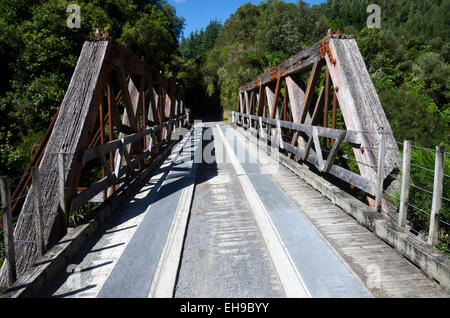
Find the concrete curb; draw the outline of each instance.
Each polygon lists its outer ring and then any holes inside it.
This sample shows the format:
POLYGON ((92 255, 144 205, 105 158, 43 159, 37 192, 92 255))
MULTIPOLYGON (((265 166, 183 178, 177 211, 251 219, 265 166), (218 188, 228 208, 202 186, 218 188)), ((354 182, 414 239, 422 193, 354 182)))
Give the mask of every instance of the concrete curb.
POLYGON ((47 283, 57 277, 61 272, 65 271, 70 261, 76 254, 84 244, 94 237, 97 231, 103 227, 106 221, 118 207, 122 203, 130 197, 134 192, 138 190, 147 179, 149 175, 170 153, 172 149, 178 142, 172 142, 168 146, 161 154, 156 157, 154 161, 141 171, 137 177, 121 186, 110 198, 94 211, 85 223, 73 229, 52 248, 13 284, 10 288, 0 295, 0 298, 36 298, 40 297, 40 293, 47 283))
MULTIPOLYGON (((150 289, 148 298, 173 298, 175 291, 177 278, 181 260, 191 209, 194 194, 198 163, 194 163, 194 158, 189 174, 186 178, 179 202, 162 252, 160 258, 150 289)), ((203 138, 202 127, 199 127, 199 132, 194 129, 193 137, 195 144, 197 138, 203 138)), ((198 143, 194 145, 193 156, 199 144, 198 143)), ((180 157, 182 152, 181 150, 180 157)))
MULTIPOLYGON (((424 272, 427 276, 436 281, 450 293, 450 258, 445 255, 437 249, 419 240, 414 236, 398 226, 396 223, 375 212, 368 206, 363 203, 319 176, 308 170, 293 160, 281 154, 279 156, 280 162, 297 175, 321 193, 348 214, 401 254, 407 259, 424 272)), ((257 144, 270 155, 271 147, 257 140, 255 136, 244 130, 240 126, 236 130, 244 136, 251 142, 257 144)))

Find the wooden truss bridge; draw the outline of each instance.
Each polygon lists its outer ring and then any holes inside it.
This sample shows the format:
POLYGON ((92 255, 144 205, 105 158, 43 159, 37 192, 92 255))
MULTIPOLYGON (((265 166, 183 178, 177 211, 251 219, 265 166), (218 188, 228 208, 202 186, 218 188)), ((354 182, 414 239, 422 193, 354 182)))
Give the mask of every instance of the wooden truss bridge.
POLYGON ((428 243, 408 231, 408 204, 410 143, 405 141, 403 159, 355 40, 351 36, 329 33, 322 41, 278 65, 239 89, 237 111, 230 112, 230 124, 193 122, 186 111, 183 87, 169 79, 111 39, 104 38, 85 42, 64 100, 26 170, 11 196, 9 178, 1 177, 4 237, 7 257, 0 273, 0 285, 7 287, 3 297, 341 297, 448 297, 450 286, 450 258, 435 248, 440 228, 444 150, 441 146, 436 151, 435 185, 428 243), (402 196, 397 209, 389 198, 400 190, 402 196), (18 215, 18 222, 12 226, 12 215, 18 215))

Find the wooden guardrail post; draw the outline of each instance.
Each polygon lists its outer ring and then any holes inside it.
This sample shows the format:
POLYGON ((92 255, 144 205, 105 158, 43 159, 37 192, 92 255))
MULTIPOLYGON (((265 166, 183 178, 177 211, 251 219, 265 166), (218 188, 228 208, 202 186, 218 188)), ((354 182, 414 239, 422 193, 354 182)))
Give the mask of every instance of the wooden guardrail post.
POLYGON ((35 215, 34 213, 35 221, 35 225, 37 241, 38 251, 42 257, 45 253, 44 229, 42 206, 41 197, 40 175, 38 167, 32 167, 32 183, 33 191, 34 207, 35 215))
POLYGON ((377 174, 376 181, 376 201, 375 205, 377 213, 382 211, 382 203, 384 175, 384 169, 386 149, 386 137, 383 131, 380 135, 379 147, 378 152, 377 174))
POLYGON ((440 213, 442 202, 443 182, 444 172, 445 148, 441 146, 436 147, 436 153, 435 168, 434 179, 433 194, 432 209, 430 219, 430 224, 428 242, 430 245, 434 245, 438 243, 439 239, 439 231, 440 213))
POLYGON ((62 213, 63 220, 64 230, 67 231, 68 223, 68 215, 67 202, 65 186, 66 173, 65 168, 65 154, 63 153, 58 153, 58 169, 59 189, 60 205, 62 213))
POLYGON ((402 174, 401 192, 400 205, 398 224, 401 228, 405 227, 407 218, 408 203, 409 197, 410 175, 411 153, 411 141, 407 140, 404 143, 403 155, 402 174))
POLYGON ((262 120, 260 116, 259 119, 259 132, 258 137, 260 140, 262 136, 264 139, 264 133, 263 129, 262 120))
POLYGON ((3 175, 0 179, 0 186, 2 202, 3 216, 3 223, 4 239, 6 255, 7 277, 7 287, 9 287, 15 282, 17 278, 15 258, 15 253, 13 233, 12 217, 11 208, 11 197, 9 177, 3 175))

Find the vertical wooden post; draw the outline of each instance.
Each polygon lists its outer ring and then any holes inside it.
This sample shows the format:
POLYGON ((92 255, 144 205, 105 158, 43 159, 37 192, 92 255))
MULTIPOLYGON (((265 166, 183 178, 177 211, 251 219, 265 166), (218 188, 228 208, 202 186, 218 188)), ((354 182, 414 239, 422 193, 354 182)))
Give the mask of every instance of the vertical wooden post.
POLYGON ((324 110, 323 127, 327 128, 328 126, 328 111, 329 101, 330 81, 330 74, 328 69, 327 67, 325 78, 325 87, 324 106, 324 110))
POLYGON ((41 192, 40 180, 39 167, 32 167, 32 183, 34 203, 35 219, 35 225, 38 250, 40 256, 43 256, 45 253, 44 228, 42 208, 41 197, 42 199, 41 192))
MULTIPOLYGON (((337 90, 335 86, 334 90, 333 99, 332 117, 332 128, 335 129, 336 129, 336 124, 337 106, 337 90)), ((331 139, 331 145, 333 148, 335 141, 335 139, 331 139)))
POLYGON ((280 87, 280 83, 281 77, 278 77, 276 84, 276 87, 273 101, 272 110, 272 114, 271 118, 274 119, 276 118, 277 108, 276 110, 278 96, 279 96, 280 87))
POLYGON ((262 120, 260 116, 259 118, 259 131, 258 138, 261 139, 263 137, 265 137, 263 133, 263 129, 262 120))
POLYGON ((407 139, 404 143, 403 155, 402 176, 401 190, 400 207, 398 225, 403 228, 406 224, 407 216, 408 204, 409 196, 410 174, 411 152, 411 142, 407 139))
MULTIPOLYGON (((104 123, 104 118, 103 101, 103 97, 102 100, 101 99, 99 107, 100 131, 100 141, 102 145, 105 143, 105 137, 104 139, 105 134, 104 123)), ((103 201, 106 201, 107 197, 107 189, 104 189, 103 192, 103 201)), ((102 178, 106 177, 105 176, 105 169, 103 165, 102 166, 102 178)))
MULTIPOLYGON (((142 106, 142 118, 143 116, 142 123, 143 127, 142 130, 146 130, 147 126, 147 116, 146 98, 146 92, 145 87, 146 82, 142 76, 140 86, 140 94, 142 106)), ((147 148, 147 136, 144 136, 143 141, 143 152, 145 152, 147 148)), ((143 165, 147 165, 147 160, 145 157, 143 164, 143 165)), ((141 57, 142 60, 145 61, 145 57, 141 57)))
POLYGON ((286 121, 287 119, 287 101, 288 87, 286 82, 285 87, 285 91, 283 101, 283 120, 286 121))
POLYGON ((12 217, 11 208, 11 198, 9 178, 6 176, 2 176, 0 179, 0 187, 2 200, 3 218, 3 223, 4 239, 6 254, 7 278, 7 287, 10 287, 16 280, 17 276, 16 272, 15 253, 13 233, 12 217))
POLYGON ((68 213, 66 196, 65 185, 66 174, 65 171, 65 154, 63 153, 58 153, 58 165, 59 183, 59 187, 60 205, 62 212, 64 231, 67 231, 68 223, 68 213))
POLYGON ((332 128, 335 129, 336 129, 336 125, 337 107, 337 89, 335 86, 333 94, 333 100, 332 117, 332 128))
POLYGON ((385 154, 386 152, 386 137, 384 133, 380 133, 380 137, 378 155, 377 173, 376 186, 376 201, 375 205, 377 213, 382 211, 382 203, 384 175, 385 154))
MULTIPOLYGON (((112 92, 111 87, 109 81, 107 84, 107 89, 108 109, 108 116, 109 136, 109 142, 113 141, 114 137, 113 135, 112 112, 113 112, 112 107, 113 107, 112 102, 113 104, 112 96, 112 92)), ((110 170, 114 172, 114 152, 110 152, 109 157, 110 170)), ((111 187, 111 193, 112 195, 115 191, 115 187, 113 184, 111 187)))
POLYGON ((429 245, 436 245, 439 240, 439 232, 440 212, 442 203, 442 199, 444 170, 444 161, 445 147, 440 146, 436 148, 435 174, 434 181, 433 197, 432 206, 432 210, 430 218, 430 225, 428 241, 429 245))

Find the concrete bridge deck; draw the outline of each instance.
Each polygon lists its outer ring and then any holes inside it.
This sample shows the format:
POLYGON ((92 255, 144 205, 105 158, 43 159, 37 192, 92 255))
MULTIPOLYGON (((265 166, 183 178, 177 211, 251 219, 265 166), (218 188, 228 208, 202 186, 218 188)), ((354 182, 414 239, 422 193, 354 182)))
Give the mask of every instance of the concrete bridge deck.
POLYGON ((140 191, 114 212, 96 238, 86 245, 71 262, 72 266, 42 292, 42 297, 140 297, 222 298, 311 297, 448 297, 448 293, 438 284, 427 277, 416 267, 291 171, 269 156, 237 130, 218 122, 195 126, 173 150, 171 154, 140 191))

